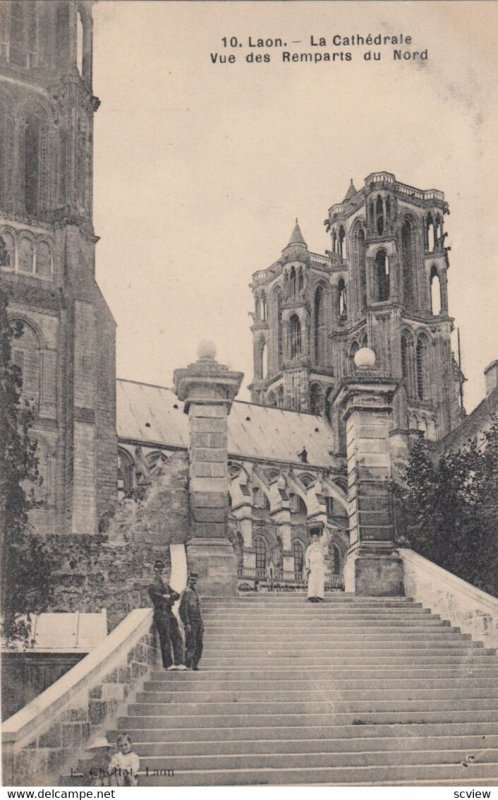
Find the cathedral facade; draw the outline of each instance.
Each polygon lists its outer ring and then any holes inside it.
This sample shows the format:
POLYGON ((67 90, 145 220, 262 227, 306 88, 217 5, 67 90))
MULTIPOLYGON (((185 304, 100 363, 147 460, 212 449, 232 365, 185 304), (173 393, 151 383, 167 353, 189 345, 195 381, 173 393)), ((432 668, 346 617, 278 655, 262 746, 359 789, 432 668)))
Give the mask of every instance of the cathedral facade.
POLYGON ((450 347, 453 321, 448 312, 448 250, 443 218, 450 211, 441 190, 421 190, 398 181, 392 173, 380 172, 368 175, 360 191, 351 183, 343 201, 330 207, 325 224, 331 238, 331 249, 320 255, 309 250, 297 221, 289 242, 276 262, 254 274, 251 286, 255 300, 252 329, 254 348, 254 375, 251 387, 253 401, 268 405, 326 415, 331 423, 331 400, 339 380, 354 374, 354 354, 363 346, 375 350, 377 369, 400 383, 395 410, 395 427, 403 431, 420 430, 431 440, 441 440, 461 422, 459 384, 461 377, 450 347))

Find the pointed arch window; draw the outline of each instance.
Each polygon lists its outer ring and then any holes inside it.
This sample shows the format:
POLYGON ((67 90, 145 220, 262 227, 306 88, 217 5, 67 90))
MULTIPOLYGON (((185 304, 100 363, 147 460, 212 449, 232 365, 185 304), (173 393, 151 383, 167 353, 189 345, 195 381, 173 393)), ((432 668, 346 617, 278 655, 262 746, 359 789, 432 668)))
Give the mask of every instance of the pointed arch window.
POLYGON ((302 350, 301 331, 301 324, 299 318, 296 314, 293 314, 290 319, 290 352, 291 358, 295 358, 301 355, 302 350))
POLYGON ((261 536, 257 536, 254 541, 256 575, 258 578, 262 578, 266 577, 267 549, 265 540, 261 536))
POLYGON ((313 383, 310 388, 310 409, 311 413, 315 414, 319 414, 323 413, 324 401, 324 393, 321 385, 317 383, 313 383))
POLYGON ((359 312, 365 311, 367 304, 366 279, 366 256, 365 233, 362 227, 355 229, 353 241, 353 249, 355 266, 357 275, 358 287, 358 294, 359 312))
POLYGON ((18 246, 18 266, 20 271, 27 273, 33 273, 34 257, 34 249, 31 240, 23 236, 19 241, 18 246))
POLYGON ((339 253, 341 259, 343 259, 345 254, 344 249, 345 232, 343 226, 340 226, 338 239, 339 253))
POLYGON ((386 251, 382 249, 377 252, 375 260, 377 287, 377 298, 379 302, 388 300, 390 295, 390 283, 389 264, 386 251))
POLYGON ((296 271, 294 267, 291 267, 289 278, 290 297, 295 299, 296 295, 296 271))
POLYGON ((428 343, 425 336, 421 335, 417 340, 416 351, 416 372, 417 394, 419 400, 423 400, 427 399, 427 380, 428 358, 428 343))
POLYGON ((316 288, 314 303, 314 355, 316 365, 324 366, 325 356, 325 318, 324 287, 320 285, 316 288))
POLYGON ((432 265, 431 269, 430 280, 431 309, 433 315, 439 315, 442 309, 441 284, 439 274, 436 265, 432 265))
POLYGON ((298 580, 302 579, 302 575, 304 566, 304 551, 303 546, 301 542, 297 540, 294 540, 292 547, 295 579, 298 580))
POLYGON ((415 263, 414 252, 415 238, 411 223, 407 218, 402 227, 401 240, 403 280, 403 295, 405 305, 412 306, 414 302, 414 275, 415 263))
POLYGON ((341 322, 347 319, 347 291, 345 282, 343 278, 340 278, 338 285, 337 304, 338 302, 338 317, 341 322))
POLYGON ((429 213, 427 217, 426 230, 426 240, 427 248, 428 252, 433 252, 435 248, 436 236, 435 226, 432 214, 429 213))
POLYGON ((284 402, 284 394, 283 387, 282 385, 278 388, 277 395, 277 405, 279 408, 283 408, 284 402))
POLYGON ((46 188, 48 179, 47 175, 48 143, 48 128, 46 117, 41 109, 29 114, 25 122, 24 135, 24 203, 27 214, 34 215, 43 210, 44 202, 44 192, 46 188))
POLYGON ((329 548, 329 553, 331 565, 331 571, 333 575, 339 575, 341 571, 341 555, 339 547, 332 542, 329 548))
POLYGON ((50 277, 52 270, 52 259, 50 247, 47 242, 42 241, 38 244, 36 252, 36 274, 42 277, 50 277))
POLYGON ((385 224, 384 219, 383 202, 381 196, 378 196, 376 202, 376 231, 379 236, 384 233, 385 224))

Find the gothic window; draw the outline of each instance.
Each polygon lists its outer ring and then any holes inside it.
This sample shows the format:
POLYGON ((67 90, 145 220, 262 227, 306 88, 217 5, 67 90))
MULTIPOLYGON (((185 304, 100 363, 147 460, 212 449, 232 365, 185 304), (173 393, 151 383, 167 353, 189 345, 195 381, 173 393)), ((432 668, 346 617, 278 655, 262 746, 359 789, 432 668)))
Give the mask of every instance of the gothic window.
POLYGON ((118 499, 121 499, 127 497, 129 497, 134 487, 134 464, 132 456, 125 450, 118 449, 117 480, 118 499))
POLYGON ((389 195, 386 200, 386 221, 389 221, 391 218, 391 201, 389 195))
POLYGON ((337 234, 335 229, 333 229, 332 234, 332 252, 335 253, 337 252, 337 234))
POLYGON ((41 109, 29 114, 25 122, 24 137, 24 198, 25 208, 28 214, 33 215, 43 210, 43 193, 46 186, 48 150, 48 128, 45 115, 41 109))
POLYGON ((338 293, 337 297, 338 307, 338 316, 340 321, 343 321, 347 319, 347 294, 346 285, 344 279, 340 278, 338 285, 338 293))
POLYGON ((367 305, 366 286, 366 257, 365 234, 363 228, 357 226, 354 231, 352 243, 353 255, 355 270, 357 275, 358 287, 358 292, 359 312, 364 311, 367 305))
POLYGON ((9 269, 14 269, 15 265, 15 249, 14 240, 11 234, 6 231, 0 235, 0 266, 9 269))
POLYGON ((262 578, 266 577, 266 571, 267 551, 266 542, 261 536, 257 536, 254 541, 256 574, 257 578, 262 578))
POLYGON ((439 274, 436 266, 432 265, 430 277, 430 285, 431 303, 432 315, 438 315, 441 313, 441 287, 439 274))
POLYGON ((51 250, 50 249, 49 244, 43 241, 38 244, 36 254, 36 274, 45 277, 50 277, 52 270, 51 250))
POLYGON ((291 267, 289 278, 290 296, 293 300, 296 296, 296 271, 294 267, 291 267))
POLYGON ((378 235, 382 235, 384 232, 384 217, 382 197, 378 196, 376 202, 376 230, 378 235))
POLYGON ((415 238, 410 221, 406 219, 402 227, 401 240, 402 247, 403 277, 403 294, 405 304, 411 306, 414 301, 414 294, 413 290, 414 284, 414 277, 415 261, 414 254, 415 238))
POLYGON ((264 336, 261 336, 256 343, 256 349, 255 354, 256 358, 255 369, 255 377, 258 379, 262 379, 265 377, 266 359, 265 357, 266 353, 266 342, 264 336))
POLYGON ((271 407, 275 407, 276 405, 276 400, 275 395, 273 392, 269 392, 267 396, 267 405, 271 407))
POLYGON ((377 299, 379 302, 388 300, 390 293, 390 284, 389 265, 387 255, 385 250, 381 249, 376 254, 375 262, 377 285, 377 299))
POLYGON ((331 543, 329 549, 329 553, 331 564, 331 571, 333 575, 339 575, 341 570, 341 556, 339 547, 335 544, 331 543))
POLYGON ((366 333, 362 336, 361 343, 361 347, 363 348, 367 348, 368 346, 368 337, 366 333))
POLYGON ((339 230, 338 242, 339 250, 339 254, 341 258, 342 259, 343 259, 345 254, 344 251, 344 246, 345 232, 343 226, 341 226, 339 230))
POLYGON ((325 356, 325 316, 324 289, 322 285, 318 285, 315 293, 314 310, 314 352, 315 362, 317 365, 324 366, 325 356))
POLYGON ((301 542, 295 539, 292 546, 294 567, 295 579, 300 580, 302 576, 304 565, 304 551, 303 546, 301 542))
POLYGON ((25 237, 21 237, 18 244, 18 266, 20 271, 27 273, 33 273, 34 249, 31 240, 25 237))
POLYGON ((279 408, 283 408, 284 402, 284 395, 283 386, 280 386, 277 392, 277 404, 279 408))
POLYGON ((330 424, 332 420, 332 407, 331 398, 333 391, 333 386, 326 390, 325 401, 325 415, 330 424))
POLYGON ((300 295, 303 291, 304 287, 304 282, 303 271, 301 267, 298 271, 298 291, 300 295))
POLYGON ((329 496, 325 496, 325 501, 327 517, 330 518, 334 516, 334 498, 329 496))
POLYGON ((310 388, 310 409, 311 413, 317 414, 321 414, 323 412, 324 398, 324 394, 321 385, 317 383, 313 383, 310 388))
POLYGON ((295 358, 301 354, 302 343, 301 340, 301 324, 298 316, 295 314, 290 317, 290 352, 291 358, 295 358))
POLYGON ((436 239, 434 221, 432 215, 429 213, 427 217, 427 249, 429 252, 433 252, 435 248, 435 237, 436 239))
POLYGON ((412 340, 410 334, 406 331, 401 334, 401 364, 402 376, 404 380, 407 392, 409 396, 413 396, 412 377, 412 369, 411 365, 412 355, 412 340))
POLYGON ((420 335, 417 341, 416 350, 416 370, 417 392, 418 399, 422 400, 426 399, 427 391, 428 345, 426 337, 422 335, 420 335))
POLYGON ((261 297, 261 319, 264 321, 268 320, 267 319, 267 305, 266 296, 265 292, 262 292, 261 297))
POLYGON ((241 533, 237 532, 235 549, 237 560, 238 570, 242 571, 243 567, 244 553, 244 541, 241 533))

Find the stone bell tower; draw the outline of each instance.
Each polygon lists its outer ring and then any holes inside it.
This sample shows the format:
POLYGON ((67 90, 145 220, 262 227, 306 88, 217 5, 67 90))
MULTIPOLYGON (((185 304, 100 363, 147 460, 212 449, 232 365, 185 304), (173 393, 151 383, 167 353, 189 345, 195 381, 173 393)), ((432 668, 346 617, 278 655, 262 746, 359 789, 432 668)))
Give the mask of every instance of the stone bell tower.
POLYGON ((29 520, 40 532, 93 533, 114 501, 116 480, 115 375, 115 322, 95 280, 95 249, 97 241, 92 222, 93 162, 93 117, 100 103, 92 91, 92 0, 65 0, 32 2, 0 1, 0 279, 9 296, 9 314, 23 323, 23 336, 14 342, 13 357, 22 371, 24 396, 33 403, 36 415, 33 431, 37 439, 42 482, 36 491, 42 503, 29 520))

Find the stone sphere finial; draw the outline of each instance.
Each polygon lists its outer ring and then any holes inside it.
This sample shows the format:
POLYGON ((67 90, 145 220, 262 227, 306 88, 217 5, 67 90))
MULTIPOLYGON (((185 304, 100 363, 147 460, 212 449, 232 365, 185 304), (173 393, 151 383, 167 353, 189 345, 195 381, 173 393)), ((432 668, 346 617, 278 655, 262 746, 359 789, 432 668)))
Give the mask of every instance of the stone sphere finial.
POLYGON ((363 347, 356 352, 354 356, 354 363, 357 368, 362 369, 360 368, 366 369, 375 367, 376 359, 375 354, 373 350, 367 347, 363 347))
POLYGON ((208 360, 212 361, 216 359, 217 349, 215 343, 210 340, 202 340, 199 344, 197 350, 197 354, 200 360, 208 360))

